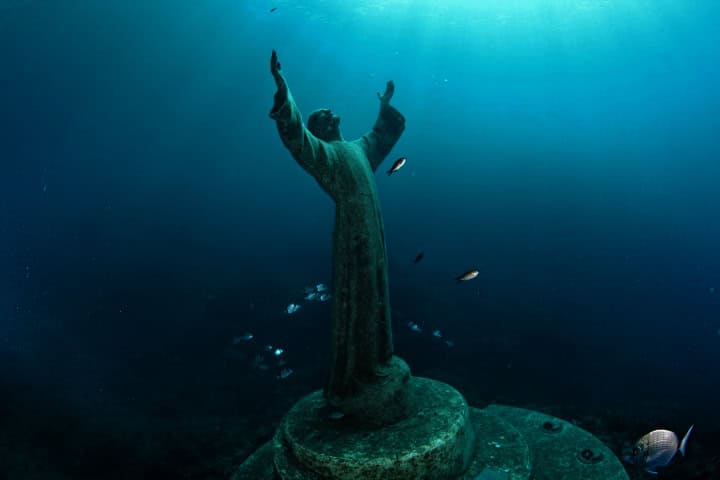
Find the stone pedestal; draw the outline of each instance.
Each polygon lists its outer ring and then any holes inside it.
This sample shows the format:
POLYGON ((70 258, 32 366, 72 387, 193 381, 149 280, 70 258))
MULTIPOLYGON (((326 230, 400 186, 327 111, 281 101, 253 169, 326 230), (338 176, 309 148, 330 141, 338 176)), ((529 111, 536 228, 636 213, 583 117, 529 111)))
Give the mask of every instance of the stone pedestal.
POLYGON ((440 480, 456 478, 468 468, 474 449, 474 432, 470 422, 468 406, 460 393, 445 384, 422 378, 411 378, 408 386, 407 403, 410 410, 407 417, 391 425, 380 428, 369 427, 365 422, 348 416, 334 420, 321 394, 317 392, 305 397, 292 408, 282 423, 274 440, 274 463, 277 474, 284 480, 296 479, 359 480, 390 480, 431 478, 440 480))
POLYGON ((349 414, 356 423, 365 425, 368 429, 391 424, 408 417, 412 408, 409 396, 411 392, 410 382, 412 378, 409 367, 406 362, 397 356, 393 356, 380 372, 373 378, 373 382, 363 384, 356 395, 342 400, 331 401, 333 409, 344 414, 349 414))
POLYGON ((563 420, 525 409, 496 405, 481 409, 469 408, 461 394, 446 384, 425 378, 411 377, 408 384, 408 417, 386 427, 371 427, 349 416, 336 419, 320 392, 313 393, 300 400, 283 419, 274 438, 246 460, 234 474, 231 480, 526 480, 628 480, 625 470, 613 453, 592 435, 563 420))
MULTIPOLYGON (((532 480, 628 480, 628 476, 624 467, 611 450, 592 434, 566 421, 534 411, 520 408, 498 405, 491 405, 481 411, 485 414, 499 418, 516 429, 527 444, 532 456, 532 480)), ((484 440, 490 443, 494 441, 491 437, 483 435, 484 440)))

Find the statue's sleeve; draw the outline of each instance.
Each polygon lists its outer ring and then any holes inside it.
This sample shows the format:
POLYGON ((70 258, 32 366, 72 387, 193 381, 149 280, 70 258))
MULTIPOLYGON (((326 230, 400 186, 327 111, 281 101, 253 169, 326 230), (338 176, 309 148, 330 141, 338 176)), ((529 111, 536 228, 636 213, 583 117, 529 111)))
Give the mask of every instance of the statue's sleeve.
POLYGON ((325 190, 330 181, 331 168, 333 159, 332 148, 324 142, 316 137, 304 126, 300 112, 295 103, 289 89, 286 96, 276 95, 274 104, 269 116, 276 121, 279 134, 283 143, 300 166, 314 177, 325 190))
POLYGON ((375 171, 390 152, 399 139, 405 128, 405 117, 394 107, 390 105, 382 105, 378 117, 372 130, 361 138, 360 142, 364 147, 373 171, 375 171))

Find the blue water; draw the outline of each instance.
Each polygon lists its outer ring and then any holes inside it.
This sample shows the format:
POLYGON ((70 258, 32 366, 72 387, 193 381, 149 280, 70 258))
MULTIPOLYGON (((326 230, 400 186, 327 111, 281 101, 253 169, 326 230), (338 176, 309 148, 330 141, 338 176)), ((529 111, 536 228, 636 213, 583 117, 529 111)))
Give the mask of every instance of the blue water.
MULTIPOLYGON (((276 49, 293 95, 304 114, 328 106, 341 116, 344 138, 356 138, 372 127, 378 109, 377 94, 391 78, 397 87, 393 103, 407 118, 407 129, 382 168, 404 155, 408 164, 394 176, 376 175, 386 228, 396 349, 417 374, 443 379, 459 388, 474 405, 500 402, 583 418, 602 418, 603 431, 590 431, 623 445, 657 426, 683 432, 692 421, 704 452, 717 450, 720 348, 720 162, 720 33, 720 3, 706 0, 486 1, 158 1, 50 2, 15 0, 0 4, 0 436, 7 478, 103 478, 150 474, 163 478, 213 478, 221 468, 207 465, 245 442, 234 463, 269 437, 275 424, 294 401, 323 384, 329 351, 330 304, 303 300, 304 286, 330 281, 333 203, 286 152, 268 115, 275 87, 268 68, 271 49, 276 49), (281 369, 262 347, 267 344, 282 346, 291 377, 276 379, 281 369), (471 267, 481 271, 476 280, 456 286, 453 278, 471 267), (157 443, 198 454, 174 456, 157 443), (291 301, 303 305, 293 316, 282 313, 291 301), (254 340, 233 345, 231 340, 248 331, 254 340), (419 323, 423 332, 411 332, 407 322, 419 323)), ((713 462, 699 452, 694 462, 713 462)))

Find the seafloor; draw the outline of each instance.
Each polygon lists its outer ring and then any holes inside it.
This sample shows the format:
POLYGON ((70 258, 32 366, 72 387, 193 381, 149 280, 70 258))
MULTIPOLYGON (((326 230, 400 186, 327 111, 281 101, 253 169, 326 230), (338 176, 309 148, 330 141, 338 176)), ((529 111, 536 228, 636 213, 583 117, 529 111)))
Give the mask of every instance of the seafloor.
MULTIPOLYGON (((0 450, 1 480, 119 479, 139 478, 168 479, 225 479, 252 451, 270 438, 280 418, 296 400, 313 389, 308 385, 321 379, 320 369, 299 374, 292 382, 273 382, 251 369, 237 369, 231 357, 217 356, 213 365, 174 359, 184 377, 166 380, 168 385, 161 385, 151 377, 131 386, 121 382, 81 399, 61 393, 63 389, 38 384, 13 374, 13 357, 4 357, 0 363, 0 450), (144 395, 125 396, 122 389, 148 392, 144 395)), ((521 387, 492 382, 494 389, 506 392, 503 397, 498 397, 459 374, 434 368, 414 373, 446 381, 463 392, 470 404, 481 407, 491 403, 500 403, 538 410, 569 420, 600 438, 610 448, 619 455, 658 415, 673 423, 667 412, 675 412, 680 419, 686 418, 683 406, 657 402, 625 402, 620 399, 599 409, 591 400, 570 399, 562 403, 527 402, 528 391, 521 387)), ((678 459, 662 472, 662 479, 705 480, 720 478, 719 431, 698 426, 688 449, 688 457, 678 459)), ((475 378, 498 378, 498 371, 477 369, 474 373, 475 378)), ((629 473, 632 479, 648 478, 643 472, 630 468, 629 473)))

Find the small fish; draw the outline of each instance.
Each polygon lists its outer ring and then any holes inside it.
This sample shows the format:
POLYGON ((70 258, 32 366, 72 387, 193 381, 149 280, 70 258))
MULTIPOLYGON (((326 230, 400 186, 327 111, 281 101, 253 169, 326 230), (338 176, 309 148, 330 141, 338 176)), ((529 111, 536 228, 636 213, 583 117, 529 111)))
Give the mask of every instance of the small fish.
POLYGON ((284 379, 288 377, 294 373, 293 369, 291 368, 283 368, 277 376, 278 379, 284 379))
POLYGON ((432 331, 432 336, 436 338, 441 338, 442 336, 441 332, 437 329, 432 331))
POLYGON ((339 411, 334 411, 328 414, 328 419, 329 419, 334 421, 339 420, 346 416, 345 415, 343 412, 339 411))
POLYGON ((283 354, 284 353, 284 349, 280 348, 275 348, 273 352, 273 353, 275 356, 279 356, 283 354))
POLYGON ((275 348, 272 345, 268 344, 267 346, 266 344, 264 348, 266 352, 267 350, 268 352, 273 350, 275 348))
POLYGON ((271 8, 269 12, 272 13, 276 11, 277 9, 277 7, 272 7, 274 8, 271 8))
POLYGON ((420 326, 413 322, 408 322, 407 325, 411 331, 420 333, 422 330, 420 326))
POLYGON ((630 455, 624 456, 624 460, 629 463, 643 467, 648 473, 657 474, 655 468, 667 466, 675 456, 678 451, 684 456, 688 438, 693 430, 694 426, 693 424, 679 443, 678 438, 674 432, 668 430, 660 429, 652 431, 640 438, 636 443, 630 455))
POLYGON ((400 157, 395 161, 390 169, 386 172, 388 176, 389 176, 396 172, 404 166, 407 160, 406 157, 400 157))
POLYGON ((460 275, 461 276, 456 277, 456 282, 468 281, 476 278, 479 274, 479 270, 473 269, 475 270, 469 270, 460 275))
POLYGON ((248 332, 242 335, 233 338, 232 343, 234 345, 236 345, 242 342, 248 341, 253 339, 254 335, 253 334, 248 332))
POLYGON ((298 311, 301 307, 301 306, 297 304, 291 303, 286 307, 285 312, 288 314, 292 314, 298 311))
POLYGON ((451 340, 446 340, 445 343, 448 347, 454 347, 455 345, 455 343, 451 340))
POLYGON ((320 283, 316 285, 315 288, 317 292, 323 292, 328 290, 328 288, 325 284, 321 283, 320 283))
POLYGON ((327 301, 332 297, 328 294, 326 294, 324 293, 319 296, 319 300, 322 302, 325 302, 327 301))
POLYGON ((308 293, 303 299, 311 301, 317 299, 319 294, 316 292, 310 292, 312 293, 308 293))
POLYGON ((418 263, 424 258, 424 252, 420 251, 416 256, 413 261, 413 263, 417 264, 418 263))

